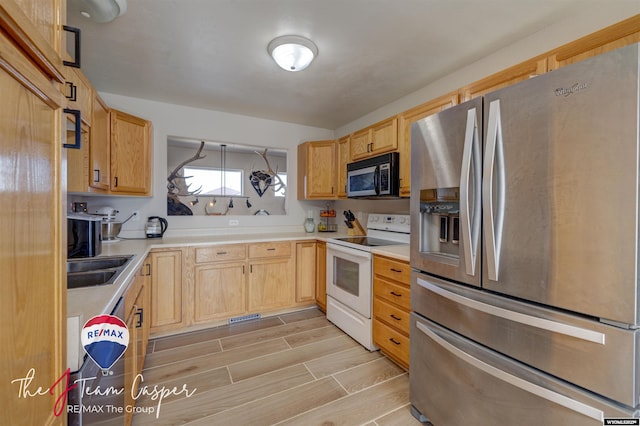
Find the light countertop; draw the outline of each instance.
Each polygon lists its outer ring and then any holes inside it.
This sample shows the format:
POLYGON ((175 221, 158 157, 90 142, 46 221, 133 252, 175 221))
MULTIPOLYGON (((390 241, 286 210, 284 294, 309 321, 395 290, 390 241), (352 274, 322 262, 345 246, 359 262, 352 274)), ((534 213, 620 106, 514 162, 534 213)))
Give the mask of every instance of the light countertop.
MULTIPOLYGON (((182 236, 174 236, 155 239, 125 239, 115 242, 103 242, 100 257, 120 255, 133 255, 132 259, 113 284, 101 286, 73 289, 67 290, 67 333, 68 365, 74 372, 81 365, 84 352, 80 342, 80 331, 85 322, 96 315, 110 314, 119 300, 127 290, 137 270, 141 267, 149 252, 153 249, 210 245, 236 243, 246 243, 276 241, 315 240, 326 241, 332 238, 348 236, 345 234, 316 232, 312 233, 300 232, 286 232, 284 233, 234 234, 222 235, 182 236)), ((394 245, 375 248, 371 252, 408 261, 409 259, 409 245, 394 245)))

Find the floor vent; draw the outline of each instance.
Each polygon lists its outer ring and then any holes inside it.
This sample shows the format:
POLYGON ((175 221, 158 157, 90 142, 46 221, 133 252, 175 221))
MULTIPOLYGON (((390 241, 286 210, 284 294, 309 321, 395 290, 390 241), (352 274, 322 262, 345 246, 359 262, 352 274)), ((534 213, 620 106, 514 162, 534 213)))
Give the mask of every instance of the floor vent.
POLYGON ((258 313, 254 313, 256 314, 251 314, 243 316, 231 318, 228 321, 229 324, 233 324, 246 321, 257 319, 261 318, 261 315, 258 313))

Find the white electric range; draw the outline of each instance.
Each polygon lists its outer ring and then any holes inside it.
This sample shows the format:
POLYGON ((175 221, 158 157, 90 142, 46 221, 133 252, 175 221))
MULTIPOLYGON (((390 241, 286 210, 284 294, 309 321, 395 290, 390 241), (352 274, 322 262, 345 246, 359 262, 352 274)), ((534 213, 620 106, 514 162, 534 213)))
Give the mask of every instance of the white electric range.
POLYGON ((373 344, 372 327, 372 307, 373 295, 372 270, 373 266, 371 248, 394 245, 408 245, 410 238, 410 222, 409 215, 384 214, 369 214, 367 222, 367 236, 361 237, 347 237, 330 239, 327 243, 327 319, 336 325, 369 350, 375 350, 379 349, 373 344))

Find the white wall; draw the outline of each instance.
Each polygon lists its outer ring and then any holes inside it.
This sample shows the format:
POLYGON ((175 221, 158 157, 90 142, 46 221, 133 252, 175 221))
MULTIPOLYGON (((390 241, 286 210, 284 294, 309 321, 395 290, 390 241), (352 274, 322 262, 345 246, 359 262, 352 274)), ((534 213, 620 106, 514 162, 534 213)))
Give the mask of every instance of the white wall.
POLYGON ((239 226, 232 232, 256 232, 255 227, 272 227, 293 226, 302 232, 306 211, 305 207, 296 200, 297 186, 295 175, 297 168, 297 145, 308 140, 333 139, 333 130, 318 128, 182 106, 139 99, 106 93, 99 94, 110 107, 153 121, 153 197, 69 197, 71 201, 87 201, 90 213, 96 207, 108 205, 120 210, 119 219, 124 219, 135 210, 140 211, 142 218, 137 222, 129 222, 123 226, 123 236, 143 236, 145 218, 154 215, 166 217, 169 223, 168 235, 177 232, 184 234, 192 232, 201 233, 202 228, 217 232, 227 232, 230 218, 239 220, 239 226), (288 185, 287 209, 289 214, 285 216, 167 216, 166 203, 167 150, 167 136, 172 136, 211 140, 233 144, 242 144, 287 149, 287 169, 291 174, 288 185))

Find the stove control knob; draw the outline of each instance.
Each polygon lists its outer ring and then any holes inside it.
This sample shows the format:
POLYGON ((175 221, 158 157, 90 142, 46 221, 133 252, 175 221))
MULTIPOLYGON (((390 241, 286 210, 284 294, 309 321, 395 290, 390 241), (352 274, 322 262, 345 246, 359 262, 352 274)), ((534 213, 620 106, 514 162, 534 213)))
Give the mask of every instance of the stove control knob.
POLYGON ((406 218, 402 217, 400 219, 399 217, 399 222, 400 224, 404 224, 406 222, 406 218))

